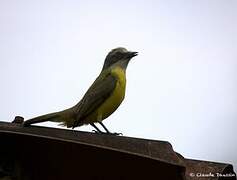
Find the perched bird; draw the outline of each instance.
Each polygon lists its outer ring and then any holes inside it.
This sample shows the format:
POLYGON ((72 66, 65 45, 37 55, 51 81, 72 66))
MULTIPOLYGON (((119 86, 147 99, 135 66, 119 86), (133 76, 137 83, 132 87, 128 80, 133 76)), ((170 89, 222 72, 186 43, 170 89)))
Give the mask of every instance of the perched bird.
POLYGON ((102 121, 112 114, 119 106, 123 100, 125 96, 126 80, 126 69, 131 59, 139 53, 135 52, 131 52, 124 48, 120 47, 111 50, 106 57, 104 63, 103 67, 101 72, 94 82, 87 91, 79 103, 72 107, 68 109, 61 111, 44 115, 28 120, 23 123, 24 126, 29 126, 30 124, 44 122, 46 121, 59 122, 63 125, 69 128, 73 128, 87 124, 89 124, 95 128, 97 133, 104 133, 93 123, 99 123, 104 129, 107 133, 111 133, 105 126, 102 121))

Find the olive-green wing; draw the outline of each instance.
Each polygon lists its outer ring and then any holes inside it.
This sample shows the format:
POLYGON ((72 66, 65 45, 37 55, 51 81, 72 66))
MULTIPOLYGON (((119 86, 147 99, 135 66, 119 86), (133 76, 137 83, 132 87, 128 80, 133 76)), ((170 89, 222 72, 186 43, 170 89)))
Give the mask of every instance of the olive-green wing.
POLYGON ((88 90, 81 101, 79 103, 77 108, 76 106, 76 112, 77 116, 76 121, 74 124, 74 127, 78 126, 81 122, 85 118, 91 113, 97 109, 111 94, 114 90, 116 85, 117 79, 110 73, 106 73, 104 74, 100 74, 100 76, 99 76, 88 90))

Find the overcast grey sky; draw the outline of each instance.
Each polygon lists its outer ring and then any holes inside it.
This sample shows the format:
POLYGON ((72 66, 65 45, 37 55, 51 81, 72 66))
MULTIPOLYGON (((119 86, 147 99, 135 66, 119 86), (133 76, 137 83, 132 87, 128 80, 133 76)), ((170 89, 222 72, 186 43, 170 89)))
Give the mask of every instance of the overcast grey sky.
MULTIPOLYGON (((1 84, 0 95, 0 119, 10 121, 18 114, 28 119, 43 114, 64 109, 70 107, 78 102, 100 71, 106 54, 113 48, 121 46, 134 51, 138 51, 139 55, 131 61, 127 70, 127 91, 125 100, 117 111, 104 122, 111 131, 121 132, 127 136, 165 140, 171 142, 175 150, 188 158, 216 161, 231 163, 236 167, 237 163, 236 121, 237 115, 237 90, 236 86, 237 78, 237 0, 152 0, 129 1, 125 0, 113 1, 68 0, 63 1, 55 0, 20 0, 0 0, 0 80, 1 84)), ((77 128, 81 130, 92 131, 90 126, 77 128)), ((58 127, 50 122, 42 125, 58 127)))

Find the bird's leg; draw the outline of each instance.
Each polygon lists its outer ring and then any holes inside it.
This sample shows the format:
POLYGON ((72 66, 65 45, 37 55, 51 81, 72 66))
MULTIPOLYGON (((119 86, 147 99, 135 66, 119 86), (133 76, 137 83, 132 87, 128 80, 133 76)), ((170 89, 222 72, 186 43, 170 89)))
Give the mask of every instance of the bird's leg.
MULTIPOLYGON (((103 134, 101 133, 105 133, 101 131, 94 123, 90 123, 90 125, 94 127, 96 130, 93 130, 93 132, 103 134)), ((103 114, 99 113, 97 115, 97 121, 99 121, 99 123, 102 119, 102 115, 103 114)))
POLYGON ((118 133, 114 132, 116 133, 111 133, 102 122, 99 122, 99 124, 103 127, 107 134, 118 135, 122 135, 122 133, 118 133))
MULTIPOLYGON (((94 127, 96 130, 93 130, 93 132, 103 134, 105 133, 99 129, 94 123, 90 123, 90 125, 94 127)), ((97 122, 100 122, 102 119, 102 115, 103 114, 99 113, 97 115, 97 122)))
POLYGON ((93 132, 98 133, 104 133, 93 123, 91 123, 89 124, 97 130, 93 130, 93 132))
POLYGON ((103 127, 106 132, 107 133, 111 133, 102 122, 99 122, 99 124, 103 127))

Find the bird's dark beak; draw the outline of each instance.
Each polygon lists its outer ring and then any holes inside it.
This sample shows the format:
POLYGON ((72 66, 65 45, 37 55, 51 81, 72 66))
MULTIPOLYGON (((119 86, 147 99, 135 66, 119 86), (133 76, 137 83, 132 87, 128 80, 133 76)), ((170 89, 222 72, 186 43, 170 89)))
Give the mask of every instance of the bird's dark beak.
POLYGON ((128 52, 127 55, 128 58, 130 58, 134 57, 138 55, 138 52, 128 52))

